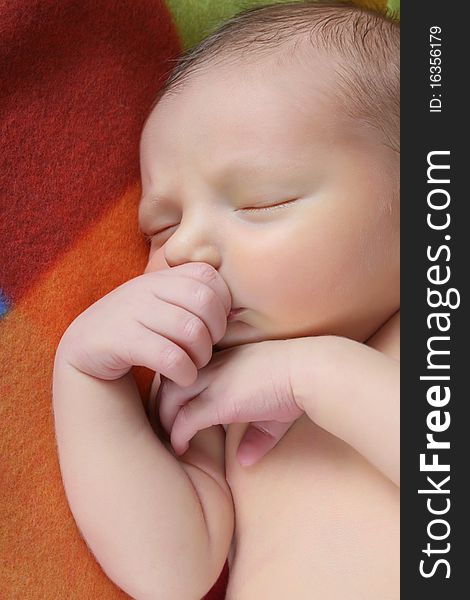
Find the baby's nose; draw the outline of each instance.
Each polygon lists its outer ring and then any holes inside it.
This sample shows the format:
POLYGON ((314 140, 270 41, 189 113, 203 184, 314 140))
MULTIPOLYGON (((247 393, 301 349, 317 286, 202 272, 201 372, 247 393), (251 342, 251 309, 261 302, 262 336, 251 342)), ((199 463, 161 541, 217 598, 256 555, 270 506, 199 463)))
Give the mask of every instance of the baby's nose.
POLYGON ((177 246, 174 241, 169 240, 165 247, 165 259, 166 263, 169 267, 173 267, 190 262, 200 262, 208 264, 217 270, 220 268, 221 260, 220 253, 218 249, 215 245, 210 243, 189 244, 182 244, 177 246))

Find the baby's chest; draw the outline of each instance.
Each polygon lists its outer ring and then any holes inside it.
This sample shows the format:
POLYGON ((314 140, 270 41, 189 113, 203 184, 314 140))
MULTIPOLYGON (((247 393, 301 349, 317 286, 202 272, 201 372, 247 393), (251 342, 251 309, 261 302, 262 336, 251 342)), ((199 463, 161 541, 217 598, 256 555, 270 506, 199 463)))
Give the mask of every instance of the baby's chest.
POLYGON ((332 590, 318 588, 318 576, 320 572, 326 581, 342 568, 362 573, 361 559, 365 559, 384 571, 386 564, 387 545, 398 545, 399 515, 398 490, 348 445, 317 426, 304 416, 295 423, 274 449, 253 467, 241 467, 236 460, 236 451, 247 425, 231 424, 227 430, 225 452, 226 478, 230 486, 234 502, 236 527, 229 558, 231 577, 230 590, 234 598, 242 598, 245 582, 251 581, 251 589, 260 589, 270 581, 278 579, 277 573, 284 573, 284 579, 279 576, 278 597, 282 597, 282 581, 303 581, 306 587, 316 584, 319 597, 332 597, 332 590), (311 578, 311 573, 316 573, 315 583, 311 578))

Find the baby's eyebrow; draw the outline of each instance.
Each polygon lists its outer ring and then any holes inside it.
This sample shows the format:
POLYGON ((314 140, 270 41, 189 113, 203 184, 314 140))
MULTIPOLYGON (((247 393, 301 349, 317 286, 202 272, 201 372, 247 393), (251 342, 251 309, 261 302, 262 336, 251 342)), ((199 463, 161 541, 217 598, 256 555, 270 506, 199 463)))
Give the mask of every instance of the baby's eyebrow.
POLYGON ((258 174, 264 171, 272 170, 276 168, 276 165, 273 161, 261 160, 256 156, 245 156, 242 158, 236 158, 229 160, 227 160, 220 164, 213 167, 211 177, 214 181, 219 180, 225 182, 242 174, 247 174, 249 173, 258 174))

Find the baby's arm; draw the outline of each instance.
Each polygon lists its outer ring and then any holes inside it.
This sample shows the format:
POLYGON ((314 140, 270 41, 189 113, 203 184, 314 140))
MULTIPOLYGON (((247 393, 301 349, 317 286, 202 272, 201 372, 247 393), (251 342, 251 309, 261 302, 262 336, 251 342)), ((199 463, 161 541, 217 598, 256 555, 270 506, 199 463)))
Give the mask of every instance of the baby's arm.
POLYGON ((53 405, 61 470, 68 501, 76 521, 90 548, 109 577, 136 600, 200 600, 216 581, 224 565, 233 531, 233 506, 229 490, 211 474, 223 460, 224 434, 217 428, 200 432, 180 462, 166 449, 150 427, 132 374, 113 381, 100 380, 83 373, 66 363, 58 352, 56 357, 53 386, 53 405), (195 459, 191 465, 191 453, 195 459))
POLYGON ((171 436, 172 445, 178 455, 183 453, 194 434, 215 423, 250 423, 237 450, 238 461, 245 465, 252 465, 262 458, 282 437, 296 419, 304 413, 317 425, 348 443, 398 486, 399 482, 399 361, 362 343, 340 336, 315 336, 278 340, 268 340, 238 346, 218 352, 207 366, 199 371, 197 381, 188 388, 169 383, 161 389, 160 416, 164 428, 171 436))
POLYGON ((300 338, 292 348, 290 356, 291 382, 296 402, 316 424, 350 444, 397 485, 399 485, 400 416, 399 385, 399 362, 370 347, 346 338, 331 336, 313 338, 300 338))
POLYGON ((213 340, 222 337, 227 310, 220 302, 220 281, 216 272, 195 265, 178 266, 165 273, 149 273, 127 282, 91 306, 74 321, 63 336, 56 353, 53 377, 53 404, 57 442, 61 471, 68 502, 83 537, 108 576, 136 600, 200 600, 211 588, 222 570, 233 534, 233 506, 229 488, 224 479, 224 433, 222 427, 213 427, 202 433, 179 460, 165 447, 152 430, 130 369, 133 364, 145 366, 185 385, 210 356, 213 340))

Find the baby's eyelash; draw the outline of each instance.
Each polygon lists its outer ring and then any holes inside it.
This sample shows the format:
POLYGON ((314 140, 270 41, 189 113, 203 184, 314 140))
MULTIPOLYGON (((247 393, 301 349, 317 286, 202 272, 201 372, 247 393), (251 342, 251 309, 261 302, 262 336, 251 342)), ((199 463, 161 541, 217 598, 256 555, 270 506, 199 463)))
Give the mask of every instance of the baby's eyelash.
MULTIPOLYGON (((277 204, 268 206, 252 207, 243 208, 237 209, 246 212, 257 212, 270 210, 277 209, 281 209, 296 201, 298 198, 293 198, 277 204)), ((166 228, 151 235, 143 233, 144 239, 146 244, 150 246, 154 237, 170 228, 172 226, 166 228)))
POLYGON ((294 198, 280 203, 268 206, 258 207, 254 207, 242 208, 241 210, 248 212, 255 212, 269 210, 280 208, 283 208, 298 199, 294 198))

